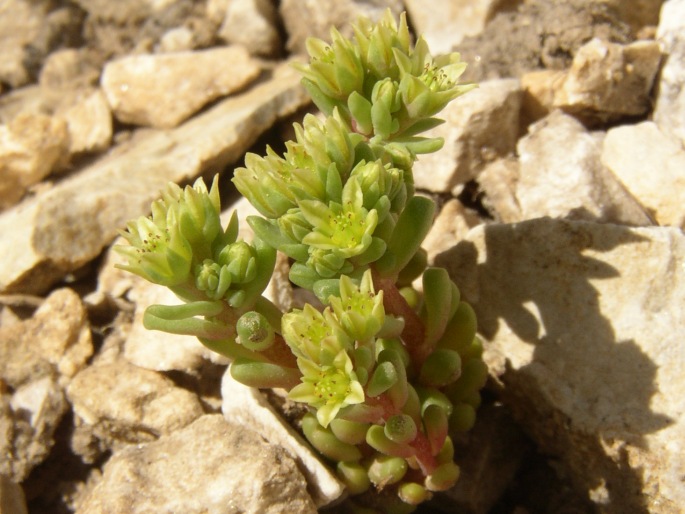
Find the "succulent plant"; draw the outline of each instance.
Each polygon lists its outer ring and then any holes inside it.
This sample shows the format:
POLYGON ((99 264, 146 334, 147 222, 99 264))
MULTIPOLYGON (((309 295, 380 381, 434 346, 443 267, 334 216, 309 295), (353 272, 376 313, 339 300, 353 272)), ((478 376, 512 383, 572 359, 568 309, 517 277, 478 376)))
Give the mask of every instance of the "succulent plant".
POLYGON ((377 24, 361 18, 354 27, 354 38, 346 38, 333 28, 330 43, 317 39, 308 40, 309 63, 296 65, 303 75, 303 83, 325 117, 306 116, 281 156, 269 147, 265 156, 247 154, 244 167, 235 170, 233 183, 261 214, 247 219, 256 237, 249 243, 238 239, 238 222, 235 214, 225 229, 221 227, 217 178, 209 190, 200 179, 191 187, 170 186, 152 206, 152 215, 129 223, 124 236, 129 244, 116 247, 128 262, 120 267, 170 289, 186 303, 179 306, 150 306, 145 313, 147 328, 197 336, 207 347, 231 358, 231 376, 250 386, 287 388, 290 399, 308 406, 300 426, 306 438, 333 466, 353 496, 370 491, 392 491, 408 511, 435 493, 452 487, 459 477, 451 436, 471 428, 487 373, 476 331, 476 316, 444 269, 428 267, 421 244, 433 221, 435 206, 431 199, 415 195, 411 168, 418 155, 439 150, 443 140, 420 135, 443 122, 435 116, 452 100, 476 86, 457 82, 466 65, 454 54, 433 58, 422 37, 412 46, 405 15, 397 23, 389 11, 377 24), (313 291, 322 303, 283 313, 262 294, 273 273, 277 251, 291 258, 290 281, 313 291), (410 285, 419 277, 423 283, 420 293, 410 285))

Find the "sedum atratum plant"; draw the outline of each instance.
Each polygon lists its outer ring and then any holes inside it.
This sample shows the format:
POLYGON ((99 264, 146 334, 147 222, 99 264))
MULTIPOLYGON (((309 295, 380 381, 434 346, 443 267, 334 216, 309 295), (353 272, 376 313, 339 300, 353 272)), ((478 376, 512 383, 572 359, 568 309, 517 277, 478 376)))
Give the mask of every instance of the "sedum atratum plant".
POLYGON ((378 24, 360 18, 350 40, 333 28, 331 44, 315 38, 307 41, 310 63, 298 65, 306 88, 325 117, 306 116, 282 156, 268 147, 265 156, 247 154, 244 167, 237 169, 232 182, 262 215, 246 219, 255 235, 251 242, 238 240, 238 221, 235 213, 225 229, 221 224, 217 177, 209 190, 201 180, 183 189, 172 184, 152 206, 152 215, 130 222, 124 235, 129 244, 116 247, 128 262, 120 267, 172 290, 185 304, 177 306, 150 306, 145 313, 145 325, 151 329, 197 336, 204 345, 232 360, 230 372, 237 381, 259 388, 286 388, 290 399, 309 406, 300 428, 313 447, 333 463, 352 496, 372 489, 394 491, 410 510, 435 492, 450 488, 459 477, 451 437, 472 427, 486 375, 474 313, 444 269, 427 267, 425 253, 420 246, 431 225, 436 207, 431 199, 415 195, 411 168, 418 155, 438 151, 444 142, 421 134, 443 122, 435 116, 452 100, 476 86, 457 83, 465 65, 456 53, 434 58, 421 37, 413 47, 404 15, 397 24, 389 11, 378 24), (277 251, 290 257, 290 279, 296 285, 314 292, 322 304, 283 313, 262 294, 273 273, 277 251), (421 276, 421 295, 410 285, 421 276))

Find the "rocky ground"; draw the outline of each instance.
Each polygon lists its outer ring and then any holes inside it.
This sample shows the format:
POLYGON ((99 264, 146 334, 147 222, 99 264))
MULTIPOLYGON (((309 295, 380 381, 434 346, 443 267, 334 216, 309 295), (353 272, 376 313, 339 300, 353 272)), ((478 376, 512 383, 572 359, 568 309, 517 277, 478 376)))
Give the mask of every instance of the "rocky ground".
MULTIPOLYGON (((680 513, 685 503, 685 121, 685 0, 431 0, 430 5, 420 0, 0 0, 0 513, 290 513, 334 509, 346 492, 282 418, 297 417, 275 392, 263 394, 235 383, 224 373, 227 363, 205 351, 194 339, 144 331, 140 319, 147 304, 173 302, 164 292, 113 268, 112 243, 127 220, 144 214, 167 182, 185 183, 221 172, 227 211, 250 212, 231 187, 229 176, 248 150, 262 153, 267 142, 278 148, 310 104, 288 62, 302 52, 307 35, 325 37, 331 24, 345 30, 358 13, 376 17, 386 8, 408 12, 414 31, 424 34, 435 53, 459 50, 469 65, 466 79, 480 82, 480 88, 456 100, 444 114, 448 123, 434 130, 446 139, 443 151, 420 159, 415 171, 417 188, 437 199, 441 209, 426 245, 431 261, 446 268, 477 312, 491 376, 475 429, 457 444, 462 477, 454 490, 438 495, 419 511, 510 514, 561 513, 680 513)), ((269 293, 284 308, 300 300, 285 279, 288 262, 281 262, 269 293)))

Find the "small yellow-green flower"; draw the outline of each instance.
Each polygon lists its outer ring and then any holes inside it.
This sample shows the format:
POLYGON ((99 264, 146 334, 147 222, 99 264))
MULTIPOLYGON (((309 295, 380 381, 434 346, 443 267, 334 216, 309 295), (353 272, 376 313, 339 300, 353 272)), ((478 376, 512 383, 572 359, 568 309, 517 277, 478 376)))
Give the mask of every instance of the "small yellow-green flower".
POLYGON ((329 300, 334 313, 342 326, 349 335, 356 340, 362 342, 368 341, 380 331, 385 321, 385 312, 383 304, 383 291, 379 291, 377 295, 374 290, 371 272, 367 270, 363 275, 360 285, 356 286, 352 280, 346 276, 340 277, 340 297, 331 296, 329 300))
POLYGON ((302 383, 294 387, 289 394, 289 398, 295 401, 306 403, 315 408, 317 419, 322 426, 327 427, 342 408, 356 404, 363 403, 365 398, 363 389, 356 376, 351 359, 345 350, 340 350, 330 362, 319 364, 307 359, 298 359, 298 366, 303 374, 302 383))
POLYGON ((335 250, 340 255, 346 258, 354 257, 363 253, 368 249, 372 242, 372 235, 378 221, 378 213, 374 210, 368 210, 363 207, 363 194, 357 178, 350 178, 343 189, 342 204, 335 202, 331 202, 327 205, 319 201, 304 201, 299 204, 304 216, 313 227, 313 231, 304 237, 302 242, 314 248, 326 250, 335 250))

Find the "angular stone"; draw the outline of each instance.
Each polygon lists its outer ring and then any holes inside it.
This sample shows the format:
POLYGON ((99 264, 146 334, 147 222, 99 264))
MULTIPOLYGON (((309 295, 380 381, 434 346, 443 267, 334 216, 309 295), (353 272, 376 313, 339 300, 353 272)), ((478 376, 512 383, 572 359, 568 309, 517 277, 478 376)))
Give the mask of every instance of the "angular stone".
POLYGON ((229 163, 237 161, 258 136, 280 117, 289 115, 310 100, 299 82, 300 76, 286 63, 274 70, 272 78, 241 94, 222 101, 207 111, 173 130, 145 132, 118 147, 115 151, 62 181, 51 190, 0 215, 0 292, 42 292, 67 272, 75 270, 96 257, 130 219, 149 212, 150 204, 169 181, 180 182, 189 180, 203 173, 221 169, 229 163))
POLYGON ((60 383, 67 384, 74 375, 84 367, 93 350, 89 324, 86 311, 78 295, 70 289, 63 288, 52 292, 31 319, 6 327, 0 327, 0 378, 11 387, 16 388, 35 380, 45 377, 59 377, 60 383))
POLYGON ((260 70, 256 62, 252 61, 246 50, 239 46, 234 46, 191 52, 184 52, 149 55, 134 55, 109 62, 103 70, 101 85, 115 116, 120 122, 164 128, 173 128, 214 99, 227 95, 240 89, 258 76, 260 70))
POLYGON ((76 415, 109 447, 125 444, 146 442, 181 429, 203 415, 203 410, 197 395, 175 385, 171 380, 156 372, 143 369, 133 365, 123 359, 112 363, 98 364, 88 367, 76 376, 67 389, 67 394, 76 415))
POLYGON ((277 28, 278 14, 274 3, 270 0, 210 0, 207 5, 207 15, 220 26, 217 33, 220 39, 229 44, 243 45, 251 54, 267 57, 276 57, 281 51, 281 39, 277 28))
POLYGON ((443 205, 439 213, 436 217, 430 230, 420 247, 426 250, 429 264, 432 264, 436 255, 452 247, 456 241, 461 240, 471 228, 481 223, 481 221, 475 212, 468 210, 458 199, 451 199, 443 205))
POLYGON ((371 2, 360 0, 284 0, 280 2, 279 11, 288 35, 287 48, 290 52, 302 53, 306 51, 305 42, 308 37, 314 37, 330 41, 330 28, 334 26, 340 30, 346 37, 350 37, 354 34, 350 23, 355 22, 361 15, 375 21, 379 20, 384 13, 386 9, 390 9, 397 19, 403 10, 402 0, 375 0, 371 2))
POLYGON ((244 385, 235 381, 227 369, 222 381, 222 413, 229 422, 238 424, 260 435, 268 442, 284 449, 295 461, 307 480, 312 498, 317 507, 322 507, 337 501, 345 491, 345 486, 336 478, 298 433, 281 418, 258 390, 244 385))
POLYGON ((0 474, 0 514, 28 514, 25 497, 21 486, 15 483, 5 476, 0 474))
POLYGON ((514 158, 497 159, 486 166, 479 174, 477 179, 480 191, 484 191, 483 204, 497 221, 508 223, 524 220, 516 196, 516 185, 519 179, 520 169, 520 162, 514 158))
POLYGON ((640 204, 627 192, 616 178, 601 164, 601 135, 589 133, 577 119, 555 110, 550 115, 530 126, 528 135, 521 139, 517 146, 520 164, 520 176, 516 186, 516 196, 524 220, 542 216, 563 217, 633 225, 648 225, 652 223, 640 204))
POLYGON ((647 121, 634 125, 626 125, 613 128, 609 130, 603 144, 602 161, 623 184, 626 188, 646 209, 653 217, 658 224, 685 228, 685 151, 679 142, 668 137, 661 132, 655 123, 647 121))
POLYGON ((39 74, 39 83, 42 88, 48 88, 77 87, 79 88, 96 85, 99 78, 100 71, 96 64, 92 62, 92 58, 86 49, 67 48, 69 49, 58 50, 48 55, 39 74))
POLYGON ((47 457, 54 443, 55 432, 68 406, 61 387, 54 377, 46 376, 26 383, 16 388, 10 398, 3 397, 0 409, 0 446, 4 458, 0 462, 0 474, 4 474, 17 483, 25 480, 29 473, 47 457))
POLYGON ((685 237, 680 229, 656 227, 638 228, 543 218, 511 225, 491 224, 474 228, 453 250, 440 256, 439 263, 445 266, 477 313, 480 332, 486 340, 485 359, 503 390, 503 399, 542 451, 560 458, 568 467, 576 487, 609 513, 644 512, 677 514, 685 503, 685 484, 682 479, 685 466, 685 400, 682 365, 685 360, 685 267, 685 237))
POLYGON ((37 183, 50 174, 57 165, 64 160, 68 152, 69 138, 66 124, 63 120, 40 114, 25 113, 16 117, 7 125, 0 125, 0 174, 3 178, 0 182, 0 211, 18 202, 26 192, 29 187, 37 183))
POLYGON ((256 434, 239 426, 225 421, 221 415, 205 415, 186 428, 151 443, 133 446, 115 454, 104 466, 102 479, 80 503, 76 510, 76 514, 102 514, 110 512, 127 512, 133 514, 152 512, 167 512, 233 514, 239 512, 273 514, 289 513, 316 514, 316 509, 306 490, 306 482, 293 461, 281 450, 268 445, 256 434))
POLYGON ((62 112, 57 114, 63 116, 66 122, 69 135, 69 151, 70 155, 93 152, 99 152, 105 150, 109 147, 112 137, 112 114, 103 93, 99 90, 91 90, 86 92, 71 105, 62 112))
POLYGON ((566 71, 548 70, 537 70, 524 73, 521 77, 521 86, 523 90, 522 111, 521 116, 524 121, 523 125, 525 126, 544 117, 550 113, 553 109, 554 98, 556 93, 564 82, 566 75, 566 71))
POLYGON ((47 3, 28 2, 21 0, 5 0, 0 5, 0 53, 3 57, 0 61, 0 81, 8 84, 12 87, 18 87, 28 83, 31 79, 30 72, 26 67, 30 45, 37 39, 47 23, 46 16, 48 7, 47 3))
POLYGON ((636 33, 641 28, 648 25, 657 25, 659 21, 659 12, 664 0, 601 0, 616 10, 620 18, 631 26, 636 33))
POLYGON ((553 105, 583 118, 605 122, 623 117, 644 115, 651 106, 650 92, 661 60, 660 45, 654 41, 639 41, 626 45, 611 43, 595 38, 581 47, 574 57, 572 65, 559 89, 556 90, 553 105))
POLYGON ((404 0, 405 5, 416 33, 424 37, 433 55, 445 54, 459 49, 457 45, 467 36, 477 36, 482 30, 494 13, 495 9, 502 0, 434 0, 431 4, 430 9, 426 9, 426 4, 420 0, 404 0))
POLYGON ((685 144, 685 94, 685 90, 682 86, 685 81, 685 0, 669 0, 663 4, 659 25, 657 31, 657 37, 663 46, 666 54, 657 85, 657 95, 652 119, 663 132, 676 138, 685 144))
POLYGON ((461 185, 474 178, 485 163, 514 151, 519 131, 519 114, 521 103, 521 90, 519 82, 515 78, 484 82, 476 89, 469 92, 450 103, 438 116, 446 120, 444 124, 425 133, 426 137, 444 137, 445 145, 439 152, 420 156, 413 169, 416 187, 435 192, 449 192, 456 186, 461 185))

